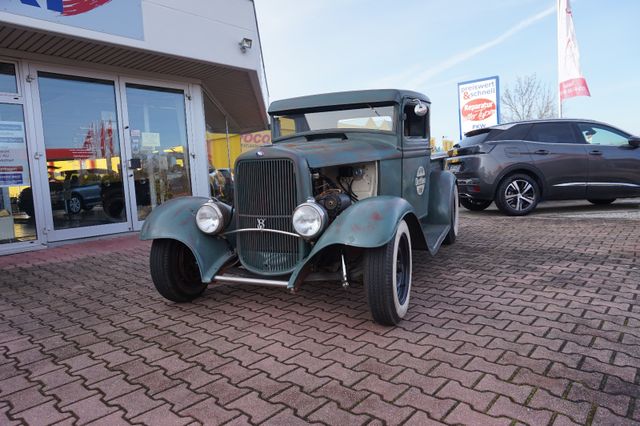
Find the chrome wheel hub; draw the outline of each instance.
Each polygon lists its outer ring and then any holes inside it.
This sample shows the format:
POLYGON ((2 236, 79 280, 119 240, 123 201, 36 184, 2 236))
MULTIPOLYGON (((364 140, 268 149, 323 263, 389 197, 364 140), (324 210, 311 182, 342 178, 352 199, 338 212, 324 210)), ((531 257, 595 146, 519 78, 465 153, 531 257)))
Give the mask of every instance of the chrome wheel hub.
POLYGON ((536 195, 534 187, 528 181, 520 179, 516 179, 507 186, 505 190, 505 199, 507 204, 513 209, 517 211, 522 211, 526 210, 533 205, 536 199, 536 195))

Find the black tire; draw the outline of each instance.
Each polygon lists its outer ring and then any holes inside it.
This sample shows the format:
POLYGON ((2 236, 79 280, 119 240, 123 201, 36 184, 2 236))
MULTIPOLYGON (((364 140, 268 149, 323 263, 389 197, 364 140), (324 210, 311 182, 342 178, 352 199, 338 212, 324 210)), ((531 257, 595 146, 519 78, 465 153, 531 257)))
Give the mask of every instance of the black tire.
POLYGON ((405 315, 408 309, 411 289, 412 262, 411 253, 411 238, 407 223, 403 220, 399 223, 396 233, 389 243, 383 246, 365 251, 364 260, 364 280, 367 297, 372 316, 376 323, 389 326, 396 325, 405 315))
POLYGON ((460 198, 460 204, 468 210, 473 211, 482 211, 489 207, 493 201, 491 200, 480 200, 465 198, 460 198))
POLYGON ((595 205, 608 205, 614 202, 617 199, 613 198, 615 199, 588 199, 589 202, 595 205))
POLYGON ((528 214, 534 210, 540 200, 540 189, 535 179, 528 175, 524 174, 516 174, 505 177, 498 186, 495 202, 499 210, 505 214, 511 216, 523 216, 528 214))
POLYGON ((68 213, 71 214, 79 214, 81 211, 83 207, 83 202, 82 198, 79 194, 75 193, 72 193, 69 199, 66 201, 67 205, 68 213))
POLYGON ((176 240, 161 239, 153 241, 150 254, 150 269, 153 282, 158 292, 167 299, 179 303, 190 302, 202 294, 208 285, 201 282, 200 273, 196 260, 191 251, 188 247, 176 240))
POLYGON ((101 197, 102 199, 102 206, 103 210, 107 216, 113 219, 118 219, 121 217, 125 207, 124 197, 124 193, 122 187, 116 187, 104 189, 101 197))
POLYGON ((25 188, 20 194, 18 200, 18 207, 31 218, 35 217, 32 188, 25 188))
POLYGON ((454 244, 457 238, 459 225, 459 212, 458 193, 457 186, 454 186, 454 193, 452 197, 451 216, 450 224, 450 229, 442 243, 448 245, 454 244))

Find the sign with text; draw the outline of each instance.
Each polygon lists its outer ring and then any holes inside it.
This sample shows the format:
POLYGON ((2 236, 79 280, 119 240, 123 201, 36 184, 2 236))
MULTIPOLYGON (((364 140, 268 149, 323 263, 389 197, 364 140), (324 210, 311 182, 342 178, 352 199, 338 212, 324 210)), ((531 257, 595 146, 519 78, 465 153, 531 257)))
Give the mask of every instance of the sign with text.
POLYGON ((144 40, 141 0, 1 0, 0 5, 0 11, 84 29, 140 40, 144 40))
POLYGON ((460 138, 469 131, 491 126, 495 125, 499 123, 500 102, 499 95, 499 78, 495 76, 487 78, 458 83, 458 95, 460 138))

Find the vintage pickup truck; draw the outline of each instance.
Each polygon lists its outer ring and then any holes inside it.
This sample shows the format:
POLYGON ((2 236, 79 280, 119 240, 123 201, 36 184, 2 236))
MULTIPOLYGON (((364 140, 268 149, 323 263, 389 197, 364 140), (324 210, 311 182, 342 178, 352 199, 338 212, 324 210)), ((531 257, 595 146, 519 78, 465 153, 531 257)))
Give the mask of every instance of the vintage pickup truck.
POLYGON ((429 122, 430 100, 420 93, 397 90, 367 90, 307 96, 273 102, 269 108, 274 144, 242 154, 235 163, 234 202, 232 207, 214 198, 190 197, 174 199, 156 208, 145 221, 140 238, 153 241, 150 255, 151 275, 156 288, 165 298, 177 302, 188 302, 201 295, 209 283, 257 284, 286 287, 293 291, 304 283, 335 280, 347 288, 350 282, 363 282, 373 319, 380 324, 395 325, 406 315, 409 304, 412 280, 412 250, 427 250, 434 256, 441 245, 454 243, 458 230, 458 197, 454 174, 443 170, 443 161, 431 159, 429 122))

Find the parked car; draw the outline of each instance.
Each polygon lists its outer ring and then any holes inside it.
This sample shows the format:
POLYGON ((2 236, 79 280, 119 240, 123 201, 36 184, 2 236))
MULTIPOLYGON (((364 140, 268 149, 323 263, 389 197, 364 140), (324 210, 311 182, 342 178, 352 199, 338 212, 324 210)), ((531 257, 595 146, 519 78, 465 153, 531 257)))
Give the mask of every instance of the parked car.
MULTIPOLYGON (((109 171, 105 169, 86 169, 82 170, 67 170, 60 173, 56 172, 49 178, 49 186, 52 209, 57 210, 66 209, 69 214, 78 214, 83 210, 88 211, 92 209, 101 202, 102 183, 105 178, 109 176, 109 171)), ((34 210, 32 190, 30 187, 22 190, 18 199, 18 207, 30 217, 34 217, 34 210)))
POLYGON ((272 119, 273 144, 242 154, 235 164, 235 194, 233 207, 220 201, 199 197, 185 197, 168 201, 155 209, 146 219, 141 234, 143 240, 153 240, 150 257, 152 280, 160 294, 174 302, 188 302, 201 295, 209 282, 270 285, 296 290, 304 282, 337 280, 346 288, 353 281, 363 281, 369 306, 375 321, 389 326, 398 323, 408 311, 412 281, 412 250, 427 250, 434 256, 443 243, 454 243, 458 230, 457 192, 453 174, 443 170, 444 160, 431 160, 429 145, 429 98, 419 93, 395 90, 372 90, 309 96, 273 102, 269 110, 272 119))
POLYGON ((509 123, 468 132, 465 137, 450 153, 448 167, 457 177, 461 205, 470 210, 484 210, 493 202, 506 215, 525 215, 534 210, 541 200, 570 200, 585 199, 594 204, 609 204, 619 198, 640 196, 640 138, 604 123, 589 120, 567 119, 556 119, 509 123))

